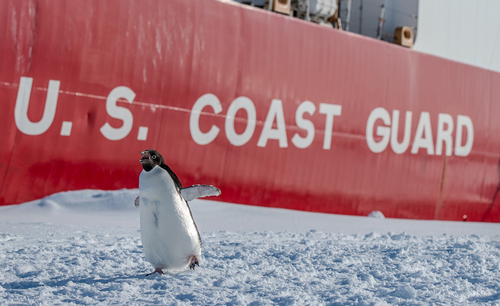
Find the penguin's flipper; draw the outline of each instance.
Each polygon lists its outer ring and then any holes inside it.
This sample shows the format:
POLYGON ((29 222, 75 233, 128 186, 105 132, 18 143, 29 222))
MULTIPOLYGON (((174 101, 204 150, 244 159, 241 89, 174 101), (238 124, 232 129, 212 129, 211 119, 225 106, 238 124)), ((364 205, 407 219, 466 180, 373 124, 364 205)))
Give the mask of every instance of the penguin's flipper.
POLYGON ((137 196, 134 202, 136 208, 139 209, 140 203, 140 198, 141 197, 137 196))
POLYGON ((182 196, 186 201, 190 201, 195 199, 197 198, 211 196, 217 196, 221 194, 221 193, 220 189, 214 186, 210 185, 194 185, 189 187, 181 189, 180 191, 182 196))

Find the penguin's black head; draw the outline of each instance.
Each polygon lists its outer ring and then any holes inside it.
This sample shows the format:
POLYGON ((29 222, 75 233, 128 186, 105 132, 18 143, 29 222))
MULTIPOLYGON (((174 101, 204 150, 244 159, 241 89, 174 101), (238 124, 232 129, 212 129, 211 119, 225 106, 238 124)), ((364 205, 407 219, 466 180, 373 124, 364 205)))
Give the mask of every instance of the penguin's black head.
POLYGON ((146 150, 140 152, 142 156, 140 160, 140 162, 142 165, 144 170, 148 172, 158 165, 164 164, 164 160, 161 154, 160 154, 155 150, 146 150))

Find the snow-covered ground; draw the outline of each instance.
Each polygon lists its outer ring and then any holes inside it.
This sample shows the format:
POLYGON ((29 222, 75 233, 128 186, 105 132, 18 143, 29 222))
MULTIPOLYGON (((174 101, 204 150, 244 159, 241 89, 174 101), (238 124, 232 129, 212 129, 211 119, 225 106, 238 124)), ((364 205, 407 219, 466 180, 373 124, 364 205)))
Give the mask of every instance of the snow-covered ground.
POLYGON ((138 190, 101 191, 88 190, 56 194, 44 199, 10 207, 0 207, 0 305, 66 305, 70 304, 97 305, 272 305, 431 305, 500 305, 500 224, 402 220, 330 215, 230 204, 201 200, 191 201, 191 207, 204 243, 200 267, 195 270, 144 277, 154 269, 145 259, 141 246, 138 211, 132 204, 138 190))

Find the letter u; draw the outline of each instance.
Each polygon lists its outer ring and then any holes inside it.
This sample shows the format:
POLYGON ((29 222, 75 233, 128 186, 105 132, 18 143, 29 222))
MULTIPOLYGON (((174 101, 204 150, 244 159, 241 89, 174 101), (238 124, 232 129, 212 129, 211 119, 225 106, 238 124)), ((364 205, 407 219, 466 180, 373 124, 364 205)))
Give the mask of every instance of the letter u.
POLYGON ((15 122, 18 129, 23 133, 29 135, 38 135, 42 134, 48 130, 54 120, 60 84, 60 81, 54 80, 50 80, 42 119, 38 122, 31 122, 27 116, 33 80, 33 78, 27 77, 21 77, 20 83, 17 96, 15 108, 15 122))
POLYGON ((398 141, 399 123, 399 110, 393 110, 393 116, 392 120, 393 120, 392 126, 391 137, 391 146, 393 150, 396 154, 401 154, 405 152, 408 148, 410 143, 411 132, 412 120, 412 112, 407 110, 405 120, 404 136, 403 140, 400 144, 398 141))

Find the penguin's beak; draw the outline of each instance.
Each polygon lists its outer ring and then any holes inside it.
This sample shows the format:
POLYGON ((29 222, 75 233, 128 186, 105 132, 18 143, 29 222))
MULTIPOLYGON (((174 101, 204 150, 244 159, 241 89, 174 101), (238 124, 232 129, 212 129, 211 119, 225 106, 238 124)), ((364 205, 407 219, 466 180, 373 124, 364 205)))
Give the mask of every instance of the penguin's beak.
POLYGON ((142 157, 141 156, 140 162, 142 163, 147 160, 149 160, 149 154, 145 151, 141 151, 140 153, 142 157))

